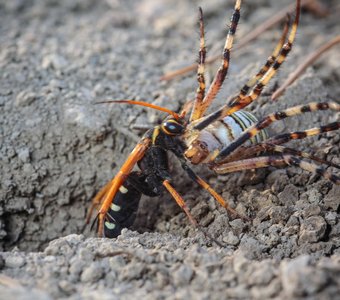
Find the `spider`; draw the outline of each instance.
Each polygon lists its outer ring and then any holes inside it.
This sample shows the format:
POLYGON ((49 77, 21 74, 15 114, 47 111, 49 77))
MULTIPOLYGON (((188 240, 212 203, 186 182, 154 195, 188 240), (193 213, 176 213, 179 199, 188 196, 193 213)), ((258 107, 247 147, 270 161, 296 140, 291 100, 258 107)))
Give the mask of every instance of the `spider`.
POLYGON ((248 220, 248 218, 239 214, 206 182, 193 171, 189 164, 206 164, 219 175, 244 170, 270 167, 280 167, 292 165, 320 175, 336 184, 340 184, 340 178, 321 167, 316 162, 340 169, 340 166, 312 155, 282 145, 292 140, 301 139, 340 128, 340 121, 316 128, 281 134, 269 137, 266 128, 274 122, 308 112, 323 110, 340 111, 340 105, 334 102, 310 103, 289 108, 269 115, 260 120, 247 111, 241 110, 260 97, 264 88, 284 62, 291 49, 295 39, 300 16, 301 0, 297 0, 294 20, 291 25, 288 17, 281 36, 273 51, 258 73, 248 81, 236 95, 222 107, 209 114, 205 113, 218 93, 227 75, 233 42, 240 16, 241 0, 236 0, 222 55, 222 62, 207 92, 204 73, 206 55, 203 13, 199 7, 200 44, 197 76, 198 86, 194 101, 186 104, 179 114, 166 108, 140 101, 128 100, 103 101, 99 103, 124 103, 143 106, 169 113, 162 123, 147 131, 128 157, 116 176, 103 187, 93 200, 88 216, 88 222, 94 208, 101 205, 95 221, 97 222, 99 236, 116 237, 121 233, 122 228, 130 226, 134 222, 139 201, 142 195, 157 196, 166 190, 170 193, 177 203, 184 211, 193 225, 199 227, 182 198, 172 185, 169 171, 167 154, 168 150, 176 155, 189 177, 209 193, 231 214, 248 220), (139 168, 138 172, 133 170, 136 164, 139 168))

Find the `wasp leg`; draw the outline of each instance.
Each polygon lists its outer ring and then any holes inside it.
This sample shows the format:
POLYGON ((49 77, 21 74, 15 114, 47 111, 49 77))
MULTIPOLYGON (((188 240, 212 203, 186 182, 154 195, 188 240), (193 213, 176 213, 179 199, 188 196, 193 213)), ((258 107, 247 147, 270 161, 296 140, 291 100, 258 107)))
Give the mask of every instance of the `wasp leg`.
POLYGON ((163 182, 163 186, 165 187, 175 200, 177 204, 181 207, 189 219, 193 226, 197 228, 208 238, 219 246, 224 248, 224 245, 223 245, 207 233, 206 230, 199 225, 190 212, 188 208, 183 199, 178 193, 172 186, 169 181, 170 180, 164 180, 163 182))
POLYGON ((233 45, 234 37, 237 27, 240 16, 241 0, 237 0, 234 7, 234 11, 230 22, 229 29, 225 43, 222 55, 222 63, 215 76, 212 83, 209 88, 209 89, 203 100, 202 104, 199 110, 201 112, 194 115, 196 119, 201 117, 214 99, 219 91, 224 81, 228 71, 229 67, 230 55, 231 49, 233 45))
POLYGON ((198 227, 198 223, 197 222, 192 215, 189 210, 183 199, 178 193, 172 186, 169 181, 170 180, 164 180, 163 183, 163 185, 169 192, 175 200, 176 202, 186 214, 190 221, 194 227, 198 227))
POLYGON ((203 12, 200 6, 199 11, 199 16, 200 38, 200 44, 199 57, 197 73, 197 80, 199 85, 196 92, 196 97, 193 109, 190 118, 190 122, 193 120, 198 119, 201 114, 200 108, 205 95, 205 74, 204 76, 205 69, 205 65, 206 51, 204 35, 204 25, 203 12))
POLYGON ((101 195, 95 197, 94 199, 102 199, 102 203, 98 215, 98 235, 101 236, 103 235, 104 223, 105 218, 108 211, 114 198, 120 187, 124 182, 128 176, 131 172, 136 163, 144 156, 145 152, 149 147, 151 142, 150 138, 144 138, 138 143, 130 154, 118 173, 112 181, 103 188, 100 192, 101 195))
POLYGON ((202 130, 213 122, 222 119, 227 116, 228 116, 237 111, 242 109, 258 98, 262 92, 265 86, 269 83, 270 79, 274 76, 279 68, 285 60, 288 54, 292 48, 293 43, 295 39, 297 29, 299 21, 300 13, 301 0, 297 0, 296 11, 295 17, 290 33, 288 37, 288 41, 282 46, 280 53, 274 62, 265 74, 261 77, 253 88, 249 95, 242 98, 237 97, 232 100, 232 102, 224 106, 216 111, 205 117, 194 125, 194 129, 198 130, 202 130))
MULTIPOLYGON (((113 179, 107 183, 96 195, 94 199, 93 198, 92 203, 87 213, 86 222, 86 224, 89 224, 91 218, 94 210, 96 208, 100 205, 103 199, 103 198, 108 191, 111 186, 113 182, 113 179)), ((93 227, 93 226, 94 225, 90 226, 93 227)))
POLYGON ((214 171, 219 174, 224 174, 244 170, 261 168, 265 168, 270 166, 277 167, 283 167, 289 165, 293 165, 299 167, 304 170, 308 171, 312 173, 316 173, 321 176, 329 180, 338 185, 340 184, 340 177, 337 176, 320 167, 315 164, 307 162, 303 160, 292 155, 285 154, 280 156, 272 155, 246 159, 227 163, 220 164, 216 164, 213 168, 214 171))
POLYGON ((246 221, 250 221, 250 219, 249 218, 238 213, 237 211, 230 207, 230 205, 224 200, 222 196, 217 193, 211 186, 200 177, 184 162, 182 162, 182 167, 187 173, 192 180, 198 184, 210 194, 216 201, 230 213, 234 216, 236 216, 246 221))
POLYGON ((219 152, 219 153, 215 158, 214 162, 217 163, 221 162, 227 157, 235 150, 258 133, 260 131, 267 127, 274 122, 290 117, 294 116, 308 112, 312 112, 322 110, 329 110, 340 111, 340 105, 334 102, 323 102, 321 103, 310 103, 306 105, 301 105, 289 108, 285 110, 275 113, 269 115, 258 122, 252 126, 245 130, 241 136, 219 152))

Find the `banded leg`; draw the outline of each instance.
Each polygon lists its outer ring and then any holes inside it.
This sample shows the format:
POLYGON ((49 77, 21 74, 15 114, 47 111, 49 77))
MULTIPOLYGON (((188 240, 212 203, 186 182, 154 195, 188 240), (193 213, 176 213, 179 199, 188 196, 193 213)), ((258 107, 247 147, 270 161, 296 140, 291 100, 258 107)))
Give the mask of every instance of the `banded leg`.
POLYGON ((298 131, 289 133, 280 134, 270 138, 265 142, 278 145, 286 143, 290 141, 290 140, 303 139, 309 136, 317 135, 323 133, 333 131, 339 129, 340 129, 340 122, 335 122, 322 126, 313 128, 302 131, 298 131))
MULTIPOLYGON (((293 155, 299 157, 306 158, 333 167, 340 169, 340 165, 333 163, 303 151, 298 150, 291 148, 275 144, 275 140, 272 140, 272 143, 266 142, 261 143, 254 145, 246 147, 242 146, 237 149, 227 157, 220 164, 224 164, 230 162, 252 158, 256 157, 262 154, 266 154, 266 155, 278 153, 283 154, 288 154, 293 155)), ((214 167, 214 163, 212 163, 212 167, 214 167)))
POLYGON ((259 79, 257 83, 253 88, 249 95, 241 98, 237 96, 233 99, 231 103, 226 105, 214 112, 198 121, 193 127, 194 129, 198 130, 202 130, 213 122, 224 118, 241 109, 245 107, 258 98, 262 92, 263 88, 268 84, 271 78, 275 75, 277 71, 284 61, 291 49, 294 42, 299 21, 300 13, 301 0, 297 0, 296 10, 296 14, 290 33, 288 37, 288 41, 284 44, 278 56, 275 61, 264 75, 259 79))
MULTIPOLYGON (((249 91, 258 81, 269 69, 273 64, 277 58, 283 46, 286 39, 289 27, 290 19, 290 15, 287 15, 287 19, 280 39, 278 43, 274 49, 272 53, 268 58, 266 62, 262 67, 259 72, 246 83, 241 89, 237 97, 241 99, 245 97, 249 91)), ((233 100, 235 99, 234 97, 233 100)))
POLYGON ((340 105, 334 102, 323 102, 321 103, 312 103, 305 105, 301 105, 289 108, 285 110, 275 113, 271 114, 264 118, 260 121, 247 129, 239 138, 235 140, 222 150, 217 156, 214 160, 216 164, 220 162, 236 149, 254 136, 260 131, 267 127, 274 122, 280 120, 297 115, 308 112, 312 112, 322 110, 329 110, 340 111, 340 105))
POLYGON ((227 74, 229 68, 230 56, 231 49, 233 45, 234 38, 239 20, 240 16, 241 0, 237 0, 234 7, 234 11, 231 19, 227 36, 222 55, 222 63, 215 76, 212 83, 209 88, 208 92, 205 96, 200 109, 200 112, 195 115, 196 119, 192 119, 193 121, 201 117, 214 99, 219 91, 224 81, 227 74))
POLYGON ((190 118, 190 122, 193 120, 198 119, 201 114, 201 107, 205 94, 205 64, 206 52, 204 32, 204 25, 203 12, 201 6, 199 9, 199 16, 200 38, 200 44, 199 57, 197 73, 197 78, 199 86, 198 87, 196 93, 196 97, 193 109, 190 118))
POLYGON ((215 165, 213 168, 214 171, 219 174, 223 174, 245 170, 251 169, 264 168, 271 166, 276 167, 283 167, 289 165, 293 165, 299 167, 304 170, 308 171, 312 173, 316 173, 321 176, 329 180, 338 185, 340 185, 340 177, 333 174, 329 172, 323 168, 311 163, 305 161, 292 155, 286 154, 278 156, 273 155, 271 156, 265 156, 247 159, 231 162, 225 164, 215 165))
MULTIPOLYGON (((283 63, 291 50, 295 39, 300 16, 300 5, 301 0, 297 0, 296 14, 290 33, 288 37, 288 41, 284 44, 278 56, 273 64, 258 82, 252 90, 249 95, 241 99, 236 98, 229 106, 232 112, 239 110, 243 108, 248 105, 259 97, 262 92, 264 88, 274 76, 279 68, 283 63)), ((230 113, 226 114, 229 115, 230 113)))

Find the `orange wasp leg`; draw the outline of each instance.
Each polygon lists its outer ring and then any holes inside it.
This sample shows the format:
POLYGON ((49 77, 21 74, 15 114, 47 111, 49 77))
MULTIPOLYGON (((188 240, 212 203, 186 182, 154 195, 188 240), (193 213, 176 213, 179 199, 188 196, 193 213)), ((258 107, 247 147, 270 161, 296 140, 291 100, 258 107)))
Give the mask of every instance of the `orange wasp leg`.
POLYGON ((183 199, 178 193, 172 186, 168 180, 163 181, 163 186, 165 187, 175 200, 177 204, 181 207, 189 219, 193 226, 197 228, 208 238, 219 246, 224 247, 225 246, 215 239, 209 234, 199 225, 190 212, 188 208, 183 199))
MULTIPOLYGON (((97 205, 100 200, 98 199, 103 199, 101 207, 98 213, 98 232, 99 236, 102 236, 104 220, 112 202, 116 194, 120 187, 124 182, 126 178, 130 173, 137 162, 142 159, 147 149, 149 148, 151 141, 149 138, 143 138, 136 146, 130 154, 118 173, 113 180, 109 182, 109 184, 105 185, 103 189, 96 196, 93 201, 93 205, 97 205)), ((92 206, 90 212, 94 209, 92 206)))
POLYGON ((181 207, 188 217, 193 226, 198 227, 198 223, 197 222, 192 215, 189 210, 183 199, 178 193, 172 186, 168 180, 163 181, 163 185, 169 192, 175 200, 177 204, 181 207))

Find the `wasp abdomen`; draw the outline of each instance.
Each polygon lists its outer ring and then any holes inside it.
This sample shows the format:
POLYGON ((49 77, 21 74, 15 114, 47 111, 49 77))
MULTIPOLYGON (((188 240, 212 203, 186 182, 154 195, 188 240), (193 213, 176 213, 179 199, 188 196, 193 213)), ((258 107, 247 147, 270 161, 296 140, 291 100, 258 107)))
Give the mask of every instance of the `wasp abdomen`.
POLYGON ((104 224, 104 236, 110 238, 114 238, 120 235, 123 228, 129 228, 134 222, 136 218, 138 208, 142 193, 138 190, 131 184, 127 182, 120 187, 107 213, 106 220, 104 224))

